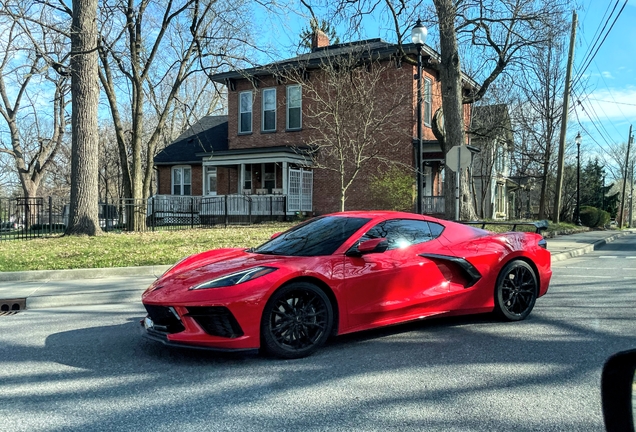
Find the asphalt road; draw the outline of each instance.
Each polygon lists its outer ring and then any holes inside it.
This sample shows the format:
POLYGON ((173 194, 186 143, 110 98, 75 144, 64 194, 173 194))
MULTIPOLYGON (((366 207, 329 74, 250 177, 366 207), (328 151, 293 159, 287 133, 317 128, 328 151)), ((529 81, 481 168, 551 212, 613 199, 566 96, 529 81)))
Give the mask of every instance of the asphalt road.
POLYGON ((27 310, 14 315, 0 317, 0 431, 352 431, 603 431, 599 387, 602 363, 611 353, 636 346, 636 321, 633 316, 636 293, 636 236, 625 236, 588 255, 556 263, 549 293, 538 301, 530 318, 520 323, 503 323, 486 316, 433 320, 338 338, 310 358, 290 361, 275 360, 254 355, 222 355, 203 352, 170 350, 138 337, 138 320, 145 314, 139 303, 27 310))

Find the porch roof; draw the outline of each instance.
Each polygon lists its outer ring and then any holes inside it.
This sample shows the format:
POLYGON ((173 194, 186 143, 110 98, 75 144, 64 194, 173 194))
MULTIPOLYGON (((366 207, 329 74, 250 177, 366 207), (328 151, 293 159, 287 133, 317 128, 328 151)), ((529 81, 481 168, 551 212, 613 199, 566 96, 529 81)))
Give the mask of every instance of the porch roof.
POLYGON ((197 156, 202 157, 203 165, 211 166, 230 165, 261 163, 286 162, 306 166, 312 166, 312 159, 309 153, 309 148, 305 147, 274 146, 268 147, 224 150, 197 154, 197 156))
MULTIPOLYGON (((423 160, 428 162, 435 161, 445 161, 445 157, 439 141, 435 140, 422 140, 422 146, 423 160)), ((416 147, 418 143, 418 139, 413 137, 412 142, 413 146, 416 147)))
POLYGON ((226 114, 222 116, 206 116, 201 119, 182 134, 172 143, 158 153, 154 158, 154 165, 173 165, 178 164, 201 163, 200 152, 220 151, 228 149, 228 118, 226 114))

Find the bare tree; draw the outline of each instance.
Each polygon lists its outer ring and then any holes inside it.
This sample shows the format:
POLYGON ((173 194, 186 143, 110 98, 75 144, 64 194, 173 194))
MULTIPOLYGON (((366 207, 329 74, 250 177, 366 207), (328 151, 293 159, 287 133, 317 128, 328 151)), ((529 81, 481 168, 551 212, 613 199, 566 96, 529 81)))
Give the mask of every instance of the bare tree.
POLYGON ((347 54, 325 58, 316 72, 312 71, 309 80, 304 76, 302 64, 299 72, 286 73, 285 79, 302 84, 303 102, 307 106, 304 121, 310 131, 305 144, 316 168, 333 173, 339 186, 340 211, 345 211, 350 189, 362 175, 371 175, 371 170, 383 165, 387 168, 395 162, 395 153, 404 142, 410 142, 410 131, 400 130, 396 119, 408 118, 411 114, 411 99, 393 87, 397 84, 386 74, 390 70, 395 70, 395 65, 388 61, 372 60, 360 61, 365 57, 364 48, 347 54), (396 140, 395 136, 404 135, 404 140, 396 140))
POLYGON ((68 47, 64 38, 58 31, 51 29, 56 24, 46 8, 28 3, 17 2, 9 4, 2 2, 0 6, 0 21, 3 29, 0 38, 0 114, 6 124, 9 139, 0 141, 0 152, 9 156, 25 197, 31 198, 36 196, 41 183, 52 163, 66 133, 69 83, 67 73, 56 73, 55 66, 66 62, 68 58, 68 47))
POLYGON ((539 218, 543 219, 547 217, 548 190, 549 192, 548 178, 553 162, 553 150, 558 142, 558 137, 561 121, 563 85, 565 75, 564 54, 565 54, 563 40, 556 36, 544 47, 530 49, 533 61, 528 63, 524 69, 517 74, 517 83, 524 98, 515 113, 515 121, 520 132, 525 138, 522 142, 519 155, 523 163, 518 168, 521 175, 537 177, 541 185, 539 201, 539 218))
MULTIPOLYGON (((184 82, 197 73, 210 73, 231 63, 245 51, 236 35, 243 35, 247 24, 243 22, 246 16, 243 1, 208 0, 155 1, 151 0, 111 0, 102 2, 100 20, 102 27, 99 44, 101 67, 99 77, 106 94, 112 117, 120 156, 125 197, 140 201, 150 196, 153 173, 153 159, 180 89, 184 82), (146 115, 151 104, 154 109, 154 123, 150 124, 146 115), (127 110, 130 116, 127 122, 124 117, 127 110), (120 93, 119 88, 126 88, 128 92, 120 93)), ((132 229, 142 228, 146 218, 141 217, 128 220, 132 229)))
MULTIPOLYGON (((446 152, 453 146, 465 144, 465 126, 463 104, 476 102, 484 96, 493 82, 506 70, 510 70, 528 58, 528 48, 545 45, 550 37, 566 29, 563 13, 569 0, 433 0, 434 9, 430 14, 434 19, 429 20, 429 25, 436 25, 439 33, 440 63, 440 74, 442 93, 443 124, 441 115, 437 115, 437 127, 433 129, 446 152), (481 75, 474 78, 476 82, 468 92, 465 88, 459 45, 470 45, 470 55, 482 59, 481 75)), ((348 19, 356 31, 364 16, 381 10, 389 24, 393 26, 398 45, 404 41, 413 23, 413 17, 419 15, 422 2, 418 0, 341 0, 332 5, 335 14, 341 19, 348 19)), ((454 213, 453 195, 456 173, 446 172, 444 188, 446 216, 450 218, 454 213)), ((468 182, 461 182, 466 186, 462 192, 462 215, 462 219, 475 217, 469 196, 468 182)))
POLYGON ((97 41, 97 10, 98 0, 75 0, 73 4, 71 34, 71 63, 72 122, 73 134, 72 139, 71 190, 69 219, 66 234, 87 234, 93 236, 101 233, 98 217, 98 179, 99 145, 97 113, 99 99, 97 41))

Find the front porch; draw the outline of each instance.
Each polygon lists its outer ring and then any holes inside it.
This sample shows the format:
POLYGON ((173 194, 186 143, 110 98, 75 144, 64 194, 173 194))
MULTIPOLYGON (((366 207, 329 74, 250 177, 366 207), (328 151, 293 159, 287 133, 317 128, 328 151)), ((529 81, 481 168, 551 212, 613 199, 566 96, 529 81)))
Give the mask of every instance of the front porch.
POLYGON ((297 214, 300 210, 290 210, 288 196, 280 194, 227 194, 229 195, 198 196, 155 195, 149 199, 147 208, 148 224, 153 226, 172 225, 207 225, 230 224, 249 224, 267 221, 284 221, 297 214))

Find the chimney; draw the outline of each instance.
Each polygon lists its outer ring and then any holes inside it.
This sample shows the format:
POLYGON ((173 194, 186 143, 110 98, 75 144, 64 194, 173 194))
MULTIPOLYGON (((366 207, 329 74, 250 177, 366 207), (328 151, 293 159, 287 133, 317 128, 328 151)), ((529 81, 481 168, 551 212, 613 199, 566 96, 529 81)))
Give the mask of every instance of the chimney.
POLYGON ((318 48, 329 46, 329 39, 327 35, 322 31, 320 29, 316 29, 312 35, 312 40, 311 47, 312 51, 314 51, 318 48))

